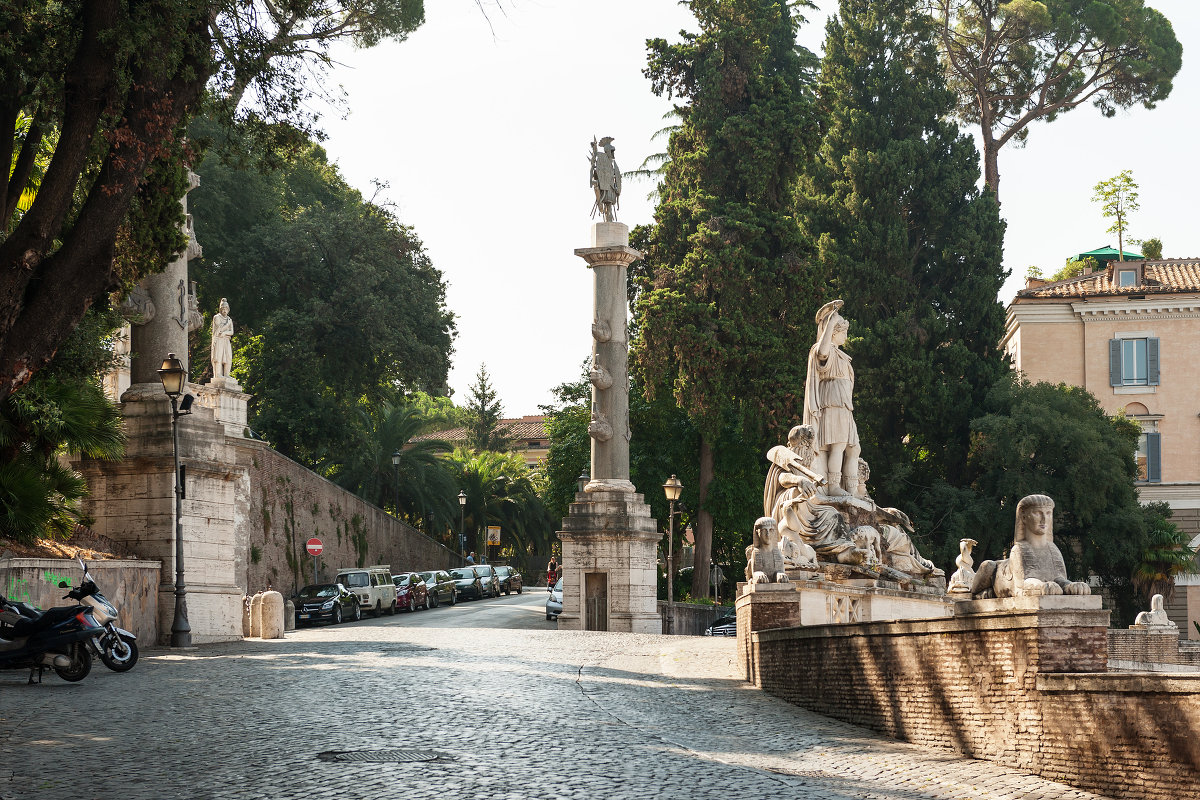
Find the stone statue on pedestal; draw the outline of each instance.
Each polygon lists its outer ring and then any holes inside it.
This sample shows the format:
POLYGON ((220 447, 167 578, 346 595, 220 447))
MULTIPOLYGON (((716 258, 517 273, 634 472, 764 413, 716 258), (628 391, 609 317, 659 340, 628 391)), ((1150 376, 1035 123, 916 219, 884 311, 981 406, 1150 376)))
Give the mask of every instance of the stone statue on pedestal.
POLYGON ((232 320, 229 314, 230 308, 226 298, 221 298, 218 313, 213 316, 211 326, 211 361, 213 369, 213 382, 229 378, 232 359, 232 348, 231 341, 234 330, 232 320))
POLYGON ((1029 495, 1019 502, 1017 507, 1014 542, 1008 559, 983 561, 977 572, 971 590, 972 598, 1056 595, 1087 595, 1091 593, 1087 583, 1070 581, 1066 573, 1065 562, 1053 539, 1053 500, 1045 495, 1029 495))
POLYGON ((615 148, 612 144, 613 137, 604 137, 597 142, 595 137, 591 143, 590 166, 590 184, 595 193, 595 202, 591 214, 594 218, 598 212, 606 222, 616 222, 615 212, 619 207, 619 197, 622 185, 622 176, 615 160, 615 148))
POLYGON ((961 594, 970 594, 975 575, 971 553, 974 546, 978 544, 976 540, 968 538, 960 539, 960 553, 955 560, 958 570, 952 575, 947 589, 948 593, 961 594))
POLYGON ((1144 611, 1139 613, 1132 628, 1152 628, 1170 631, 1179 629, 1177 624, 1172 621, 1165 610, 1163 594, 1155 594, 1151 600, 1151 608, 1149 612, 1144 611))
POLYGON ((804 408, 804 424, 811 426, 815 433, 815 471, 826 478, 826 493, 830 495, 855 494, 858 478, 859 439, 853 413, 854 373, 851 358, 840 349, 847 337, 849 324, 838 312, 844 301, 835 300, 824 305, 816 314, 818 336, 808 355, 804 408))
POLYGON ((753 544, 746 551, 747 560, 746 575, 747 581, 752 584, 771 583, 788 583, 789 579, 786 573, 784 557, 779 544, 779 536, 775 520, 770 517, 761 517, 754 524, 753 544))

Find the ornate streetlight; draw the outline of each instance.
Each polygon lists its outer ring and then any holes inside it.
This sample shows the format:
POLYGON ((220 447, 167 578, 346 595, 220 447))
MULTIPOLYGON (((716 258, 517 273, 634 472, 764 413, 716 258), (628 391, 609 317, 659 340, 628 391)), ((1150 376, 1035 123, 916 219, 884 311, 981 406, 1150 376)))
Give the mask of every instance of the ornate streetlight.
POLYGON ((465 506, 467 502, 467 496, 464 490, 460 490, 458 496, 458 502, 460 506, 460 536, 459 540, 460 546, 460 555, 465 556, 465 532, 464 528, 465 518, 465 506))
POLYGON ((401 455, 399 451, 394 451, 391 457, 391 462, 393 467, 395 487, 395 507, 394 515, 398 520, 399 508, 400 487, 399 480, 399 475, 398 470, 401 459, 401 455))
POLYGON ((586 469, 584 469, 576 480, 578 492, 583 493, 587 485, 590 481, 590 477, 586 469))
POLYGON ((669 524, 667 570, 667 634, 673 633, 674 616, 673 609, 673 539, 675 508, 676 501, 680 498, 683 486, 674 473, 663 486, 666 498, 669 502, 669 524))
POLYGON ((184 578, 184 564, 182 518, 182 501, 185 489, 181 479, 178 442, 178 418, 189 413, 194 396, 186 394, 180 404, 178 399, 186 384, 187 373, 181 362, 174 353, 169 353, 157 372, 171 403, 173 456, 174 460, 175 524, 175 561, 176 571, 174 617, 172 624, 170 646, 175 647, 191 647, 191 629, 188 619, 184 578))

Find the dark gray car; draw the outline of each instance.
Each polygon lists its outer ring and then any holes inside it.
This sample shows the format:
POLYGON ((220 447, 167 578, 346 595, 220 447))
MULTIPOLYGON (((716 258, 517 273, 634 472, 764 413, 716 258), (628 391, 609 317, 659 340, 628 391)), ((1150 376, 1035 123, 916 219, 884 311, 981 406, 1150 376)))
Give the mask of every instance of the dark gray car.
POLYGON ((484 596, 496 597, 501 594, 501 585, 495 568, 489 564, 482 564, 474 566, 474 568, 480 579, 483 589, 484 596))
POLYGON ((419 573, 420 577, 425 581, 432 607, 436 607, 442 602, 446 602, 453 606, 456 602, 456 596, 455 581, 447 571, 427 571, 419 573))

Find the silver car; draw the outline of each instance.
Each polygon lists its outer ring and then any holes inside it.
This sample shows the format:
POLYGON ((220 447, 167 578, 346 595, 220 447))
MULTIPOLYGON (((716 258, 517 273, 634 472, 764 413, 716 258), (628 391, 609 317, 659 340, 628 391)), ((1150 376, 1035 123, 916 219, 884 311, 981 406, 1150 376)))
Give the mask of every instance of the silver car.
POLYGON ((556 620, 563 610, 563 579, 559 578, 557 582, 551 590, 550 595, 546 604, 546 619, 550 621, 556 620))

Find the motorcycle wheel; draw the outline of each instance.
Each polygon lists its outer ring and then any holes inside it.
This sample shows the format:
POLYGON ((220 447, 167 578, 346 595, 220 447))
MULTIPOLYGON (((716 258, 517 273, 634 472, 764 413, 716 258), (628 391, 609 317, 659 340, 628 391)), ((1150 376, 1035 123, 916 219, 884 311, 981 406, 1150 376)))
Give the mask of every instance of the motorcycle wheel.
POLYGON ((68 667, 54 667, 54 670, 59 677, 68 682, 77 682, 83 680, 90 672, 92 661, 91 655, 87 648, 79 643, 74 643, 71 648, 70 656, 72 660, 68 667))
POLYGON ((115 672, 124 672, 130 670, 137 663, 139 652, 136 640, 122 636, 117 636, 104 641, 99 651, 100 658, 106 667, 115 672), (116 641, 112 641, 115 637, 116 641))

